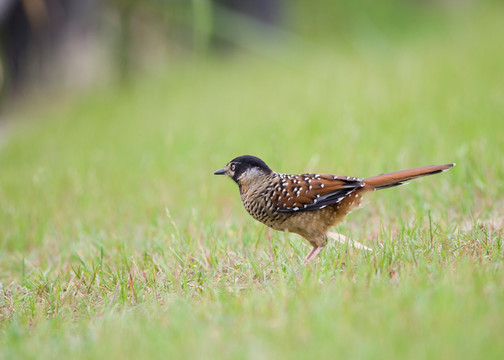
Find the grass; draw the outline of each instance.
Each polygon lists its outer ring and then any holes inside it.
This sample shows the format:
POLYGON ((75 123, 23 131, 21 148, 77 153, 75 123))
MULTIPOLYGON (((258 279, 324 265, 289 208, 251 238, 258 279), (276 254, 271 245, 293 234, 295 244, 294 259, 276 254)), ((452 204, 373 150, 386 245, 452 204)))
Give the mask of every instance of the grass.
POLYGON ((502 134, 504 130, 503 50, 496 35, 504 30, 497 11, 481 12, 442 23, 437 33, 411 39, 391 39, 377 43, 360 40, 342 52, 320 47, 308 56, 292 55, 277 63, 256 57, 179 65, 176 70, 137 80, 125 88, 103 88, 73 101, 51 101, 51 106, 20 110, 14 116, 25 118, 8 137, 0 152, 0 357, 5 358, 249 358, 351 358, 444 359, 503 358, 504 352, 500 334, 504 332, 503 218, 504 170, 502 134), (350 215, 339 231, 375 249, 372 254, 330 244, 316 263, 305 267, 301 259, 310 249, 298 236, 270 231, 252 220, 242 208, 235 185, 211 173, 241 153, 258 155, 281 172, 315 171, 361 176, 436 163, 457 162, 449 172, 369 196, 369 205, 350 215))

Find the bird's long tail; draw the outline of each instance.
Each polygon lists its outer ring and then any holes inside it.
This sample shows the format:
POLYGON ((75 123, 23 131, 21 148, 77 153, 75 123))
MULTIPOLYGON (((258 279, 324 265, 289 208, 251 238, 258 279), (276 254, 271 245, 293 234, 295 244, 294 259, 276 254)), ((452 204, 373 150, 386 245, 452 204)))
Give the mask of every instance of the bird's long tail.
POLYGON ((380 190, 405 184, 407 181, 421 177, 440 173, 446 171, 456 164, 446 164, 444 165, 434 165, 388 173, 382 174, 372 177, 364 179, 364 182, 369 189, 370 190, 380 190))

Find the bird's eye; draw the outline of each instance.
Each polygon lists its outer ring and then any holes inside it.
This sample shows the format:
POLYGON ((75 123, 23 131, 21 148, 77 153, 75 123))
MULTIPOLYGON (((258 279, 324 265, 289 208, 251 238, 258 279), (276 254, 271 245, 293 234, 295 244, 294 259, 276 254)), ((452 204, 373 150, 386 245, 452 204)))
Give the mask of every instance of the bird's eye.
POLYGON ((236 167, 236 165, 235 164, 231 164, 230 169, 232 170, 230 171, 235 171, 236 167))

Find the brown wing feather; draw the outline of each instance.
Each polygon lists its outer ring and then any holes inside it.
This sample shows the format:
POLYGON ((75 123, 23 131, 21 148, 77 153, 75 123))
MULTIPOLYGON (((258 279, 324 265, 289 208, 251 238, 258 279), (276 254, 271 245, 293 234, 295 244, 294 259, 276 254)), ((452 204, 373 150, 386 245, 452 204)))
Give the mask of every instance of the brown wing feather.
POLYGON ((291 175, 279 174, 280 178, 279 182, 273 193, 273 203, 277 211, 284 212, 306 211, 317 210, 322 208, 330 204, 334 204, 339 202, 347 195, 356 189, 364 186, 362 180, 358 178, 321 174, 311 174, 291 175))

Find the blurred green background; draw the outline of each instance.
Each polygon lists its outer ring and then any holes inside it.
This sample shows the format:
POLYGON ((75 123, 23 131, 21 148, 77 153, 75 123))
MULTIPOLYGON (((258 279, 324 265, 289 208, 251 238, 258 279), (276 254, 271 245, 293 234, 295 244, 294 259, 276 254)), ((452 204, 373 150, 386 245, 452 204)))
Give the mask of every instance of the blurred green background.
POLYGON ((503 6, 502 1, 422 1, 418 0, 352 1, 124 1, 10 0, 0 5, 1 82, 0 119, 0 343, 6 358, 107 357, 301 358, 339 354, 354 358, 502 358, 504 281, 503 270, 504 87, 503 6), (369 205, 350 215, 338 231, 377 250, 372 255, 353 252, 345 246, 327 246, 317 264, 305 268, 301 262, 309 247, 298 236, 269 231, 245 214, 235 184, 211 173, 243 153, 259 156, 277 171, 289 173, 316 172, 365 177, 416 166, 457 162, 449 172, 369 196, 369 205))

